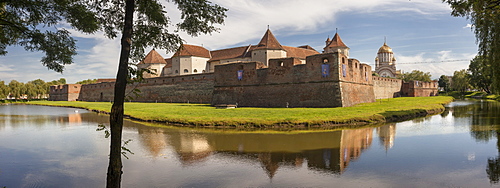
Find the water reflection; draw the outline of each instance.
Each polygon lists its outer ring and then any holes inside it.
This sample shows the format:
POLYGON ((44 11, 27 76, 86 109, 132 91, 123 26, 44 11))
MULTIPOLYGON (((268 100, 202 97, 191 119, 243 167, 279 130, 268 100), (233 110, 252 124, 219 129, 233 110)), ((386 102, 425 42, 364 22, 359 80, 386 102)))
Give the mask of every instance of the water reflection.
MULTIPOLYGON (((149 153, 155 157, 161 157, 163 150, 168 147, 172 147, 176 154, 180 162, 184 165, 196 165, 202 163, 214 154, 240 158, 244 161, 251 160, 260 162, 263 169, 271 179, 280 167, 299 167, 305 165, 308 169, 323 172, 334 174, 341 174, 348 166, 350 162, 355 160, 360 157, 364 150, 368 149, 372 145, 373 135, 373 128, 352 129, 328 132, 316 133, 284 134, 240 133, 234 133, 206 132, 191 130, 172 128, 174 129, 161 128, 142 127, 138 130, 140 141, 144 148, 148 148, 149 153)), ((376 128, 380 143, 388 150, 394 145, 395 131, 395 124, 388 124, 383 126, 376 128)))
MULTIPOLYGON (((343 187, 398 187, 450 186, 441 182, 453 179, 453 185, 480 186, 484 183, 498 184, 500 175, 499 102, 473 102, 453 102, 443 114, 396 123, 361 128, 316 132, 240 132, 229 129, 202 129, 150 126, 138 122, 124 121, 124 139, 134 139, 129 148, 135 153, 129 160, 124 160, 124 187, 228 187, 240 186, 267 187, 287 187, 300 186, 323 187, 334 184, 343 187), (498 145, 493 152, 487 143, 495 139, 498 145), (361 183, 357 179, 364 179, 362 184, 349 184, 353 182, 361 183), (469 176, 471 172, 477 173, 468 178, 456 178, 469 176), (300 180, 296 177, 308 177, 300 180), (246 180, 256 181, 242 183, 246 180)), ((107 125, 110 117, 75 109, 46 107, 42 108, 36 107, 35 112, 19 112, 29 107, 7 108, 0 107, 0 173, 0 186, 15 187, 30 185, 58 187, 57 179, 63 179, 67 187, 98 187, 104 184, 109 141, 101 132, 94 131, 99 123, 107 125), (13 183, 1 184, 6 181, 23 183, 13 183), (51 184, 41 184, 40 179, 51 184)))

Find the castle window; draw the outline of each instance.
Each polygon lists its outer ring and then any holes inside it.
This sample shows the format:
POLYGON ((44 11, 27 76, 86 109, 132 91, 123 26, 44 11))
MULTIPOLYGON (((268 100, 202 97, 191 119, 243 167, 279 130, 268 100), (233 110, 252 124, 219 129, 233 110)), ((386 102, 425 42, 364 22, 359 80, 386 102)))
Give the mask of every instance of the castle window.
POLYGON ((188 69, 184 69, 184 73, 189 73, 188 69))
POLYGON ((198 72, 197 69, 193 69, 195 70, 192 72, 197 73, 198 72))
POLYGON ((279 66, 284 66, 284 62, 282 61, 280 61, 279 64, 279 66))
POLYGON ((178 70, 175 70, 175 73, 179 73, 178 70))
POLYGON ((324 62, 322 63, 326 63, 325 64, 329 62, 330 61, 326 58, 325 57, 322 61, 324 62))

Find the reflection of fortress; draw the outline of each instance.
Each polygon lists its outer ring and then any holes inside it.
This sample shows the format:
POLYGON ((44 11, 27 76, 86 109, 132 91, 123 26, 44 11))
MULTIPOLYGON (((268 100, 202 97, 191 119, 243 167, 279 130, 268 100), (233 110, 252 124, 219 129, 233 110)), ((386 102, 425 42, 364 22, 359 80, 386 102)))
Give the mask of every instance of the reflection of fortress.
MULTIPOLYGON (((146 130, 139 130, 141 137, 141 142, 151 151, 151 155, 158 156, 162 153, 158 151, 170 146, 177 154, 182 164, 189 165, 195 165, 206 160, 210 156, 214 154, 235 158, 240 158, 245 161, 249 159, 259 161, 268 176, 272 178, 281 166, 300 167, 307 165, 308 169, 327 173, 340 174, 346 170, 350 162, 360 157, 363 151, 367 149, 371 146, 373 137, 373 128, 346 130, 331 132, 296 134, 289 135, 283 134, 254 134, 250 133, 234 134, 202 133, 186 132, 179 130, 171 130, 163 132, 156 132, 163 129, 152 129, 146 130)), ((394 125, 387 125, 376 128, 382 144, 388 149, 392 146, 392 142, 395 136, 395 130, 394 125), (386 141, 389 137, 391 142, 386 141)))
MULTIPOLYGON (((397 73, 392 49, 385 44, 378 51, 375 71, 383 77, 372 76, 372 67, 349 57, 349 49, 341 39, 337 32, 332 39, 327 38, 322 54, 307 45, 298 47, 282 46, 268 29, 258 44, 233 48, 210 51, 203 47, 184 44, 171 58, 165 59, 153 49, 138 65, 138 69, 150 69, 157 74, 145 74, 146 82, 128 86, 128 90, 135 89, 141 90, 141 96, 133 100, 148 102, 186 102, 209 103, 213 105, 228 104, 237 104, 239 106, 278 107, 343 107, 366 102, 373 102, 377 99, 404 96, 432 96, 437 94, 437 83, 424 83, 418 82, 404 83, 400 80, 388 77, 394 77, 397 73)), ((71 84, 50 87, 50 100, 112 101, 113 97, 114 82, 101 82, 101 83, 81 85, 71 84)))

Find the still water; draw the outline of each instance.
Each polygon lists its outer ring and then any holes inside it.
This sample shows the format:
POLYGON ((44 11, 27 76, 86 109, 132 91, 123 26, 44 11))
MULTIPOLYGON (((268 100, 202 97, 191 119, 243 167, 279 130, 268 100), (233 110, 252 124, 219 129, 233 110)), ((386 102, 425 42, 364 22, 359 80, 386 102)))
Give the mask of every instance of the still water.
MULTIPOLYGON (((147 126, 136 122, 126 121, 123 134, 124 138, 133 140, 125 146, 133 152, 126 155, 130 158, 124 160, 122 187, 497 187, 500 175, 500 158, 498 149, 500 132, 500 103, 484 101, 457 101, 448 105, 443 114, 397 123, 340 130, 305 132, 285 132, 266 134, 259 132, 238 132, 230 129, 220 130, 147 126)), ((107 124, 109 117, 80 109, 24 105, 0 105, 0 187, 14 188, 21 187, 104 187, 108 160, 109 139, 105 138, 103 131, 96 131, 98 124, 107 124)))

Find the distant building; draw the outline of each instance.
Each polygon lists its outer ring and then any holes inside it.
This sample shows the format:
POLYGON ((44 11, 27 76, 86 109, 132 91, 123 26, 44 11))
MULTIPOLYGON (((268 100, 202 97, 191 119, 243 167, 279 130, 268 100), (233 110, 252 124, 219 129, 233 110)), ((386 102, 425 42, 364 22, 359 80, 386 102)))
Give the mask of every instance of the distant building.
POLYGON ((377 55, 375 59, 375 71, 379 76, 384 77, 396 78, 400 73, 400 71, 396 69, 396 59, 394 56, 393 50, 384 42, 383 46, 379 48, 377 55))

